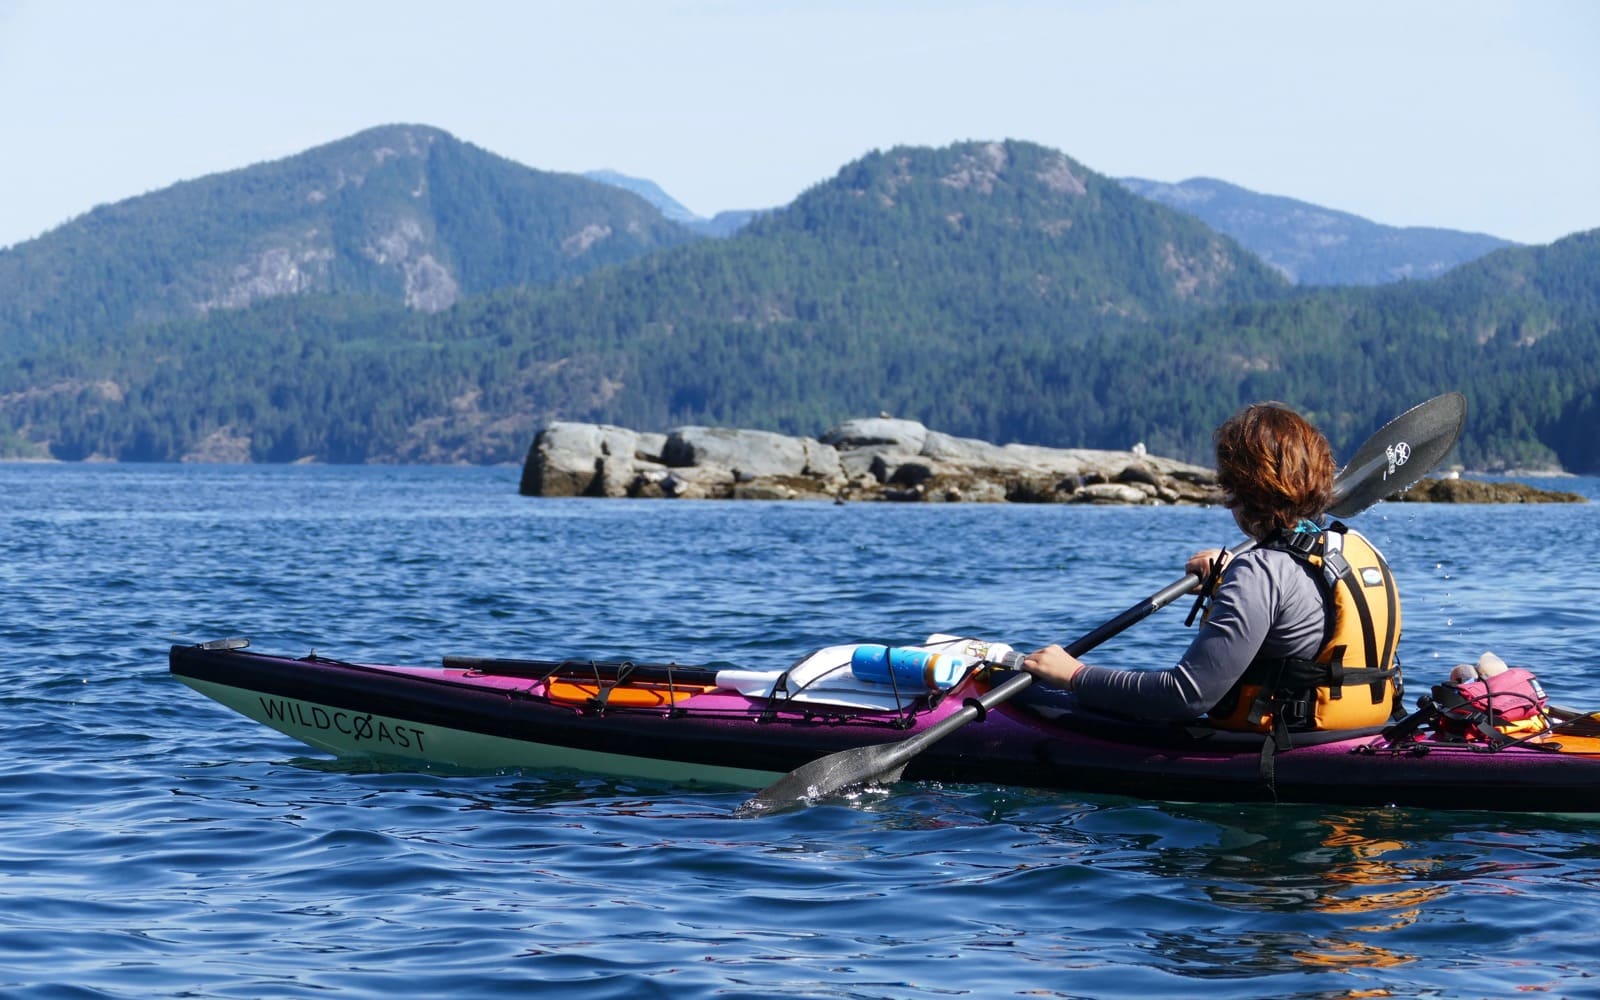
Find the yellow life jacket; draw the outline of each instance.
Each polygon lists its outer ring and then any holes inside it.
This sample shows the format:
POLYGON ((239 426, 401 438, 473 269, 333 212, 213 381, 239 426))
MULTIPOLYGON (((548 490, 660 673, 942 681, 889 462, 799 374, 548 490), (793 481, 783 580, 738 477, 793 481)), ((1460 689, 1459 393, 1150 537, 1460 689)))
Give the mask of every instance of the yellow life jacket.
POLYGON ((1328 613, 1322 646, 1315 658, 1257 658, 1208 716, 1221 729, 1272 733, 1280 746, 1288 745, 1288 733, 1379 728, 1401 713, 1401 675, 1396 653, 1401 624, 1399 595, 1389 568, 1379 551, 1362 536, 1337 522, 1327 528, 1279 535, 1262 546, 1283 550, 1317 569, 1328 613))

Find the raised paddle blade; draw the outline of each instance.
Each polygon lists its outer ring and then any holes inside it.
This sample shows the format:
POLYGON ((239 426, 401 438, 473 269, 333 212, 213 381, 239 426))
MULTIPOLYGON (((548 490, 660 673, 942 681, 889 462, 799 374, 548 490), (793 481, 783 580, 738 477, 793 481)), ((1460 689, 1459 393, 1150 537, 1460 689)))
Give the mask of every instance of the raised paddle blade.
POLYGON ((1466 415, 1466 399, 1460 392, 1453 392, 1438 396, 1419 404, 1392 420, 1365 442, 1337 477, 1329 513, 1340 518, 1353 516, 1389 496, 1407 489, 1433 469, 1457 443, 1466 415))
MULTIPOLYGON (((1370 438, 1335 479, 1331 513, 1338 517, 1353 517, 1387 496, 1409 487, 1434 467, 1455 444, 1465 419, 1466 403, 1461 393, 1449 393, 1426 401, 1401 414, 1370 438)), ((1030 686, 1033 675, 1021 672, 934 725, 897 743, 871 745, 838 752, 801 766, 765 788, 740 808, 739 814, 750 815, 799 806, 859 785, 898 780, 908 761, 929 746, 1030 686)), ((1187 592, 1200 581, 1191 573, 1066 646, 1074 656, 1080 656, 1187 592)), ((1238 554, 1257 544, 1251 539, 1229 551, 1238 554)))

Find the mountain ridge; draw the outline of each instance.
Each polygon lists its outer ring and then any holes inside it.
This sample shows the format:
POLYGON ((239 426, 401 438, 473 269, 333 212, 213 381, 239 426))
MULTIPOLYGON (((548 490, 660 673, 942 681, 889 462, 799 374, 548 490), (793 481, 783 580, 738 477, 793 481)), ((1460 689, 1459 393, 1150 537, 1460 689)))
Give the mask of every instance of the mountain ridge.
POLYGON ((1494 236, 1433 227, 1394 227, 1292 198, 1264 194, 1213 178, 1192 178, 1175 184, 1125 177, 1118 181, 1142 196, 1195 216, 1210 226, 1233 237, 1299 285, 1371 285, 1435 277, 1492 251, 1517 244, 1494 236))
POLYGON ((512 284, 550 284, 694 237, 635 196, 572 175, 548 173, 516 164, 428 126, 394 125, 370 129, 295 155, 189 181, 93 210, 39 237, 0 252, 0 334, 21 340, 44 321, 71 330, 174 319, 239 308, 280 295, 319 293, 389 296, 422 311, 439 311, 465 296, 512 284))
MULTIPOLYGON (((1188 214, 1236 240, 1298 285, 1370 285, 1435 277, 1496 249, 1519 244, 1495 236, 1440 227, 1393 226, 1293 198, 1260 193, 1216 178, 1195 177, 1175 184, 1123 176, 1117 181, 1137 194, 1188 214)), ((610 170, 586 171, 585 177, 638 193, 671 219, 709 236, 727 236, 767 209, 723 211, 709 220, 689 210, 653 181, 610 170)))
MULTIPOLYGON (((1405 404, 1450 388, 1468 391, 1474 410, 1460 455, 1469 464, 1600 466, 1591 430, 1600 414, 1600 247, 1590 233, 1538 248, 1505 248, 1432 280, 1349 288, 1297 288, 1233 239, 1049 148, 1015 140, 875 150, 723 240, 696 238, 636 195, 569 174, 557 178, 565 213, 500 213, 496 193, 530 202, 546 176, 456 142, 434 139, 426 159, 373 154, 397 136, 379 136, 353 152, 371 171, 338 190, 381 194, 380 206, 439 200, 453 274, 473 276, 447 309, 406 309, 402 271, 251 301, 237 309, 130 315, 139 293, 185 277, 144 262, 101 266, 133 287, 86 285, 69 322, 0 298, 0 421, 0 449, 13 455, 150 460, 517 462, 542 420, 571 419, 655 430, 692 422, 812 434, 847 418, 886 410, 958 436, 1051 445, 1122 448, 1143 439, 1154 453, 1203 461, 1210 427, 1243 401, 1281 397, 1308 411, 1339 445, 1360 440, 1405 404), (577 261, 561 252, 587 202, 661 229, 661 245, 597 264, 579 239, 577 261)), ((273 226, 277 217, 232 196, 211 220, 240 239, 273 226)), ((77 233, 82 251, 129 252, 126 231, 100 221, 77 233)), ((378 210, 361 203, 340 218, 348 245, 363 246, 378 210)), ((246 175, 269 194, 279 178, 268 170, 246 175)), ((223 183, 185 193, 238 191, 223 183)))
POLYGON ((591 180, 621 188, 635 193, 657 208, 667 218, 703 235, 714 237, 728 237, 758 216, 773 209, 745 209, 723 210, 708 218, 698 215, 676 200, 654 181, 628 175, 609 169, 585 171, 583 176, 591 180))

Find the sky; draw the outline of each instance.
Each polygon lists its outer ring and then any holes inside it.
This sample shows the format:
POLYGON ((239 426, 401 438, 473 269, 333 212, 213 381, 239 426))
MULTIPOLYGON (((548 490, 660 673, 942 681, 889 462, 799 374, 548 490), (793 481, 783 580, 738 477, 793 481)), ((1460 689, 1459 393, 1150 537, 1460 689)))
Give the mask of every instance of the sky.
POLYGON ((450 0, 0 0, 0 248, 32 238, 91 209, 192 178, 282 158, 384 123, 426 124, 533 168, 557 171, 613 170, 654 181, 694 213, 780 206, 871 150, 1019 138, 1060 150, 1097 173, 1174 182, 1203 175, 1394 225, 1456 228, 1538 245, 1600 224, 1600 6, 1592 0, 994 0, 450 0))

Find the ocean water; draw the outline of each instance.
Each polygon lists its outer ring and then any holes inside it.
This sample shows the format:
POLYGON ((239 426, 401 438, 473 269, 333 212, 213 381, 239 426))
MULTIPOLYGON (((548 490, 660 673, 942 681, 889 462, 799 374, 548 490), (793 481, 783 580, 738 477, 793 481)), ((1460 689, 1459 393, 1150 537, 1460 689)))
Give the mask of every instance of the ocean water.
MULTIPOLYGON (((1227 512, 1195 509, 531 500, 516 495, 517 469, 113 466, 0 465, 0 658, 5 752, 0 759, 0 997, 1155 997, 1417 997, 1600 996, 1594 950, 1600 913, 1600 836, 1595 817, 1411 810, 1169 804, 989 786, 907 783, 777 816, 737 817, 746 792, 563 773, 445 774, 328 758, 211 703, 167 675, 167 645, 244 634, 257 650, 427 664, 446 654, 622 657, 780 665, 821 643, 967 632, 1027 645, 1073 638, 1174 580, 1190 550, 1236 541, 1227 512)), ((1406 600, 1402 654, 1412 683, 1429 682, 1487 649, 1535 669, 1557 703, 1600 709, 1596 650, 1600 503, 1580 505, 1468 507, 1380 504, 1357 522, 1394 563, 1406 600)), ((1186 643, 1181 606, 1141 623, 1088 658, 1118 665, 1165 665, 1186 643)), ((1553 483, 1600 500, 1600 480, 1553 483)))

